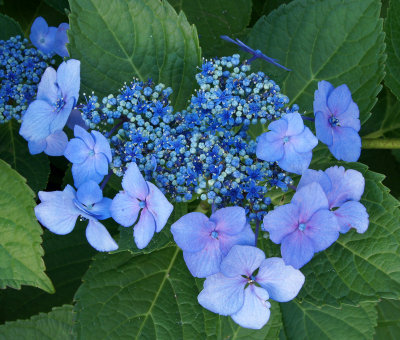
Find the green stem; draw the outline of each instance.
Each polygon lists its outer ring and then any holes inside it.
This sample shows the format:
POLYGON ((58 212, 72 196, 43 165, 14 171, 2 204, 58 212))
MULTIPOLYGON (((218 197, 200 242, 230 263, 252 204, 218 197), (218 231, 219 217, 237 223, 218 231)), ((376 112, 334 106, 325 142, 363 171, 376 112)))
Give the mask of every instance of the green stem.
POLYGON ((196 212, 200 212, 205 214, 209 211, 210 207, 210 204, 206 201, 201 201, 194 211, 196 212))
POLYGON ((364 139, 363 137, 362 142, 362 148, 365 149, 400 149, 400 138, 395 138, 375 139, 364 139))

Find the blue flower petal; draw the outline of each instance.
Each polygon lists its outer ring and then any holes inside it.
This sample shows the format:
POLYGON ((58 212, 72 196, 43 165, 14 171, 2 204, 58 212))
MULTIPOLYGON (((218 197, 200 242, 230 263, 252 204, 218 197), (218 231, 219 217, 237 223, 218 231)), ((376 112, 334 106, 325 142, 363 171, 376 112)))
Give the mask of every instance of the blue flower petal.
POLYGON ((150 182, 147 182, 149 189, 149 193, 146 199, 146 206, 153 216, 155 220, 156 224, 156 232, 160 232, 166 224, 174 208, 172 204, 168 201, 164 195, 155 185, 150 182))
POLYGON ((71 98, 75 98, 75 103, 78 101, 80 85, 80 61, 73 59, 64 62, 59 65, 57 72, 57 82, 63 94, 65 100, 67 101, 71 98))
POLYGON ((108 167, 109 163, 106 157, 103 153, 98 153, 93 156, 95 164, 95 168, 98 174, 102 175, 104 176, 108 174, 108 167))
POLYGON ((329 109, 327 105, 327 101, 328 97, 330 94, 334 89, 333 85, 328 82, 324 80, 318 83, 318 90, 315 91, 314 96, 313 109, 314 113, 321 112, 328 115, 329 109))
POLYGON ((256 150, 256 154, 258 158, 266 161, 275 161, 281 159, 284 155, 284 145, 282 139, 276 139, 280 136, 275 132, 272 131, 264 133, 260 136, 258 141, 256 150))
POLYGON ((246 217, 245 209, 238 207, 226 207, 216 211, 211 215, 210 220, 216 224, 216 231, 221 232, 225 234, 231 235, 235 235, 242 231, 247 224, 246 217))
POLYGON ((122 186, 127 193, 133 197, 142 200, 140 201, 145 201, 147 196, 149 193, 149 189, 147 184, 138 167, 135 163, 129 163, 126 171, 122 181, 122 186))
POLYGON ((347 162, 355 162, 359 159, 361 152, 361 139, 357 132, 353 128, 340 127, 333 130, 333 144, 329 148, 334 157, 339 160, 343 160, 347 162))
POLYGON ((209 240, 201 251, 195 252, 188 252, 184 251, 183 254, 185 262, 189 270, 194 277, 203 278, 218 273, 220 270, 220 266, 223 256, 220 249, 218 240, 209 238, 209 240))
POLYGON ((282 240, 281 253, 285 263, 290 265, 297 269, 301 268, 303 266, 311 260, 314 254, 314 250, 312 242, 302 231, 298 230, 288 235, 282 240))
POLYGON ((113 251, 119 248, 118 246, 105 227, 99 222, 95 220, 89 220, 89 223, 86 229, 86 237, 90 245, 94 248, 99 251, 113 251))
POLYGON ((318 171, 310 169, 307 169, 302 175, 299 182, 297 186, 297 191, 298 191, 302 188, 314 182, 316 182, 320 184, 324 192, 327 196, 329 202, 329 194, 328 194, 332 188, 332 184, 330 179, 329 177, 324 171, 320 170, 318 171))
POLYGON ((285 204, 287 205, 278 206, 272 211, 265 215, 263 222, 265 230, 269 232, 270 238, 273 242, 277 244, 281 243, 282 239, 286 236, 294 231, 298 227, 298 223, 299 209, 297 205, 291 204, 285 204))
POLYGON ((142 209, 138 223, 134 227, 134 236, 135 242, 138 248, 142 249, 146 247, 152 238, 154 234, 156 226, 155 221, 152 215, 147 208, 142 209))
POLYGON ((284 115, 281 119, 287 122, 287 126, 286 135, 289 136, 294 136, 299 134, 303 132, 304 128, 304 122, 299 113, 295 112, 296 113, 291 113, 284 115))
POLYGON ((100 183, 104 177, 105 176, 101 175, 96 171, 95 166, 95 161, 94 157, 90 156, 84 162, 80 163, 76 163, 72 165, 72 173, 74 181, 75 187, 79 187, 82 183, 92 180, 96 182, 96 183, 100 183))
POLYGON ((39 81, 37 95, 36 99, 46 101, 50 104, 55 103, 59 97, 59 89, 56 83, 56 79, 57 75, 55 69, 51 67, 47 67, 41 78, 40 83, 39 81))
POLYGON ((83 163, 89 156, 90 151, 91 151, 83 141, 79 138, 72 138, 68 143, 64 152, 64 156, 72 163, 83 163))
POLYGON ((100 202, 96 203, 90 211, 91 213, 95 215, 96 219, 100 220, 107 219, 111 217, 110 207, 111 207, 112 200, 109 198, 104 197, 100 202))
POLYGON ((350 91, 346 84, 342 84, 344 85, 341 85, 336 88, 329 94, 327 102, 328 107, 331 113, 334 115, 344 112, 347 110, 352 100, 350 91))
POLYGON ((312 151, 299 153, 295 150, 294 146, 291 142, 287 142, 289 143, 284 144, 284 157, 278 160, 278 164, 283 170, 291 172, 297 174, 302 174, 309 166, 311 162, 312 156, 312 151))
POLYGON ((364 233, 368 229, 369 221, 369 216, 367 212, 365 207, 359 202, 352 201, 348 201, 342 205, 339 209, 335 210, 334 213, 336 215, 340 228, 340 233, 345 233, 351 228, 355 228, 358 233, 364 233))
POLYGON ((37 17, 33 23, 31 27, 30 39, 33 45, 38 49, 47 55, 53 51, 55 36, 56 34, 56 30, 53 26, 49 28, 46 21, 41 17, 37 17))
POLYGON ((288 127, 288 121, 285 119, 280 119, 270 123, 268 127, 269 130, 275 132, 278 136, 283 137, 284 137, 287 131, 288 127))
POLYGON ((86 144, 89 149, 93 150, 95 145, 95 142, 93 136, 82 127, 79 125, 75 125, 74 130, 74 136, 81 139, 86 144))
POLYGON ((286 265, 282 258, 273 257, 266 259, 261 263, 259 271, 256 277, 256 282, 267 291, 271 299, 280 302, 286 302, 295 298, 304 284, 305 278, 303 274, 298 270, 289 265, 286 265))
POLYGON ((328 115, 319 111, 320 112, 316 112, 315 117, 315 126, 317 138, 323 143, 329 146, 333 143, 333 132, 332 127, 328 121, 329 117, 328 115))
POLYGON ((68 143, 68 138, 66 134, 62 131, 57 131, 47 137, 46 140, 46 147, 44 151, 47 155, 52 156, 61 156, 63 155, 65 150, 68 143))
POLYGON ((47 144, 46 139, 41 139, 43 140, 33 141, 28 141, 28 146, 29 152, 33 155, 38 154, 42 152, 46 149, 47 144))
POLYGON ((89 206, 99 202, 103 199, 103 196, 102 191, 97 183, 91 180, 85 182, 78 187, 77 193, 76 195, 79 202, 87 206, 89 206))
POLYGON ((137 219, 140 209, 139 205, 139 201, 135 198, 133 198, 125 192, 119 192, 114 198, 111 204, 110 209, 111 215, 114 220, 121 225, 125 227, 131 226, 137 219))
POLYGON ((359 109, 356 103, 353 102, 352 101, 346 111, 337 114, 336 116, 339 120, 341 128, 342 127, 348 127, 352 128, 356 131, 358 132, 360 130, 361 126, 359 118, 359 109))
POLYGON ((111 150, 110 145, 106 137, 104 136, 99 132, 94 130, 95 131, 91 131, 91 133, 95 141, 94 151, 97 153, 103 153, 106 157, 108 160, 108 162, 111 162, 112 160, 111 150))
POLYGON ((59 112, 54 115, 52 120, 50 123, 50 132, 52 133, 58 130, 62 130, 64 127, 73 108, 75 104, 75 100, 73 98, 69 98, 65 103, 63 107, 59 112))
POLYGON ((294 147, 295 151, 299 153, 309 152, 310 151, 317 146, 318 142, 318 139, 316 138, 308 127, 305 127, 302 133, 299 134, 294 136, 290 137, 290 142, 294 147))
POLYGON ((230 235, 225 233, 220 233, 219 242, 219 246, 223 256, 226 256, 234 245, 254 245, 255 241, 255 235, 250 226, 250 224, 246 224, 244 228, 241 231, 234 235, 230 235))
POLYGON ((55 53, 62 57, 69 57, 69 54, 66 45, 69 42, 67 32, 66 32, 69 28, 69 24, 67 23, 62 23, 58 26, 57 31, 55 37, 54 43, 54 47, 53 48, 55 53))

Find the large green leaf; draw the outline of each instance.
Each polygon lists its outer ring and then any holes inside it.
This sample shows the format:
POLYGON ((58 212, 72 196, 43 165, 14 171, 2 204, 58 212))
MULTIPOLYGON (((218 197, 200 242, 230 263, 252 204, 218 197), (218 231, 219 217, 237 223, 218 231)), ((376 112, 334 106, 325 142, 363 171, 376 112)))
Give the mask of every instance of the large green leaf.
POLYGON ((375 303, 371 302, 364 302, 357 306, 346 305, 344 304, 337 308, 330 306, 326 306, 318 307, 310 303, 301 303, 294 299, 293 301, 281 304, 282 315, 285 333, 288 339, 298 340, 309 339, 349 339, 353 340, 372 339, 374 328, 376 325, 377 313, 375 309, 375 303))
POLYGON ((4 288, 7 286, 19 289, 23 285, 29 285, 38 287, 48 292, 54 292, 53 286, 50 280, 44 272, 45 268, 42 258, 43 250, 40 245, 42 241, 41 238, 42 230, 35 217, 33 209, 35 205, 34 194, 26 184, 25 179, 15 171, 6 163, 0 160, 0 232, 1 236, 0 241, 0 288, 4 288))
POLYGON ((219 37, 222 35, 227 35, 231 37, 235 37, 243 32, 249 23, 252 9, 252 0, 238 0, 234 1, 228 0, 170 0, 169 2, 178 13, 181 9, 185 13, 190 23, 195 24, 199 34, 200 45, 202 49, 204 57, 212 57, 230 55, 238 51, 237 46, 230 43, 226 42, 219 37))
POLYGON ((389 6, 387 18, 385 22, 386 42, 387 59, 386 66, 386 70, 385 83, 400 100, 400 0, 391 0, 389 6))
POLYGON ((400 300, 393 300, 383 299, 377 304, 378 318, 378 322, 377 326, 375 330, 374 340, 396 340, 400 339, 400 300))
POLYGON ((68 305, 54 308, 50 313, 46 314, 42 313, 27 320, 21 320, 7 323, 0 326, 0 339, 9 340, 14 340, 18 339, 25 340, 71 340, 75 338, 73 334, 73 315, 72 306, 68 305))
POLYGON ((23 36, 23 32, 21 27, 17 21, 16 21, 12 18, 6 15, 0 14, 0 40, 7 40, 11 37, 13 37, 19 35, 23 36))
POLYGON ((0 125, 0 158, 7 162, 23 176, 27 179, 28 184, 35 193, 46 188, 47 183, 50 171, 50 166, 48 158, 44 153, 37 155, 30 155, 27 142, 19 135, 19 130, 20 124, 13 120, 12 120, 7 123, 0 125))
POLYGON ((130 82, 134 76, 146 82, 151 77, 155 83, 161 82, 173 88, 172 101, 176 110, 185 107, 195 85, 195 80, 194 76, 200 63, 200 51, 196 28, 190 25, 182 11, 178 16, 172 6, 165 1, 153 0, 116 0, 111 2, 107 0, 70 0, 71 9, 69 37, 70 41, 69 48, 72 57, 81 60, 81 75, 82 83, 86 89, 93 90, 99 95, 107 95, 115 92, 126 82, 130 82))
POLYGON ((291 103, 298 103, 301 111, 312 112, 314 92, 317 88, 317 82, 321 80, 328 80, 335 86, 345 83, 348 85, 359 108, 362 122, 367 120, 371 109, 376 101, 376 96, 381 88, 380 83, 384 74, 384 45, 383 22, 379 17, 380 9, 380 0, 332 0, 328 1, 310 0, 297 0, 275 10, 267 17, 262 17, 254 26, 250 33, 248 41, 250 46, 261 50, 271 57, 276 58, 284 65, 293 70, 289 73, 264 61, 255 62, 254 69, 261 68, 281 85, 282 92, 290 97, 291 103))
POLYGON ((197 301, 197 295, 202 287, 201 283, 193 278, 187 269, 180 250, 175 245, 148 254, 135 256, 128 251, 110 255, 98 255, 84 278, 84 282, 76 294, 76 326, 78 339, 119 339, 123 338, 140 339, 269 339, 277 338, 280 327, 280 314, 277 304, 273 304, 271 321, 260 331, 242 329, 228 318, 211 313, 201 307, 197 301))

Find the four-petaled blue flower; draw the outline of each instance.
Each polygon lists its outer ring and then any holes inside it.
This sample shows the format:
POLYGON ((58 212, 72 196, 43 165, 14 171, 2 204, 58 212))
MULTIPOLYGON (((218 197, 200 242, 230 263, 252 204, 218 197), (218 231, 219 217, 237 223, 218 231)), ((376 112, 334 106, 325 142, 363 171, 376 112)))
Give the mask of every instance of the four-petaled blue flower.
POLYGON ((303 120, 299 113, 288 113, 280 119, 269 124, 269 131, 262 134, 259 138, 256 151, 257 157, 263 160, 271 162, 277 161, 280 168, 293 173, 300 174, 309 167, 312 157, 312 149, 318 144, 318 140, 312 133, 309 128, 304 126, 303 120))
POLYGON ((358 233, 363 233, 367 230, 369 222, 369 217, 365 207, 359 202, 364 190, 365 181, 361 173, 352 169, 346 170, 342 167, 335 166, 329 168, 324 171, 319 171, 307 169, 303 174, 298 185, 297 190, 314 182, 319 182, 327 197, 330 209, 339 208, 333 211, 338 220, 340 227, 340 233, 346 233, 351 228, 355 228, 358 233))
POLYGON ((171 231, 177 244, 183 251, 183 255, 188 268, 193 276, 202 278, 219 272, 222 259, 227 255, 232 246, 239 244, 242 245, 249 245, 254 244, 255 236, 249 224, 247 223, 245 210, 240 207, 228 207, 217 210, 209 218, 201 212, 194 212, 187 214, 182 217, 171 226, 171 231))
POLYGON ((40 152, 51 146, 48 144, 58 138, 57 155, 62 155, 66 144, 66 137, 62 131, 72 110, 76 103, 79 95, 80 79, 80 61, 72 59, 61 64, 56 72, 53 68, 48 67, 44 73, 38 87, 37 99, 30 104, 23 118, 19 133, 31 144, 30 149, 35 153, 40 152))
POLYGON ((359 110, 357 105, 352 99, 350 89, 344 84, 336 88, 326 81, 322 81, 318 83, 318 90, 315 91, 314 100, 314 109, 316 134, 319 140, 328 146, 329 149, 336 159, 351 162, 357 161, 360 156, 361 150, 361 139, 358 133, 360 129, 359 110))
POLYGON ((84 183, 78 188, 77 192, 68 184, 63 191, 46 192, 40 191, 38 195, 41 201, 41 203, 35 207, 35 214, 40 223, 52 232, 56 234, 63 235, 70 233, 74 228, 78 217, 81 216, 89 221, 86 231, 86 236, 90 245, 99 251, 111 251, 116 250, 118 246, 107 230, 98 220, 108 219, 111 216, 109 211, 111 199, 103 197, 100 187, 93 181, 89 181, 84 183))
POLYGON ((117 194, 113 199, 110 210, 114 220, 125 227, 129 227, 135 223, 140 213, 139 219, 134 228, 134 234, 135 242, 138 248, 142 249, 147 246, 153 236, 154 232, 160 232, 166 224, 173 209, 173 205, 169 203, 161 191, 155 185, 150 182, 145 181, 136 163, 130 163, 122 181, 122 186, 124 190, 117 194))
POLYGON ((41 51, 46 54, 53 52, 54 48, 54 44, 56 37, 57 32, 57 28, 53 27, 49 27, 46 21, 43 17, 37 17, 34 21, 31 27, 31 32, 29 37, 32 43, 35 47, 41 51))
POLYGON ((328 200, 320 184, 313 182, 297 191, 293 197, 291 203, 277 207, 264 217, 264 228, 269 232, 271 241, 277 244, 281 244, 281 249, 282 257, 286 263, 291 265, 295 268, 300 268, 304 265, 309 262, 315 253, 327 249, 339 236, 339 225, 335 214, 329 210, 328 200))
POLYGON ((303 274, 291 266, 286 265, 281 258, 265 258, 264 252, 256 247, 235 245, 221 263, 221 272, 208 277, 204 283, 204 288, 197 297, 199 302, 204 308, 221 315, 229 315, 238 324, 243 327, 255 329, 260 329, 268 322, 270 314, 270 303, 266 300, 270 298, 279 302, 287 302, 296 297, 302 286, 305 279, 303 274))
POLYGON ((108 165, 112 160, 111 149, 108 140, 99 132, 94 130, 89 133, 85 129, 78 125, 74 125, 74 134, 76 138, 71 139, 67 145, 64 154, 67 159, 72 163, 72 170, 75 186, 79 186, 80 184, 90 180, 100 183, 104 176, 108 174, 108 165))

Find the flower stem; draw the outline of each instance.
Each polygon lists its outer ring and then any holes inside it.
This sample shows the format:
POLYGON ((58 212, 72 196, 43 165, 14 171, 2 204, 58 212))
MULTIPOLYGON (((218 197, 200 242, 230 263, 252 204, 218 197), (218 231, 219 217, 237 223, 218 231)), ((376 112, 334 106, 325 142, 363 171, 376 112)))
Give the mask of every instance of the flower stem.
POLYGON ((256 225, 255 234, 255 247, 257 247, 258 235, 259 234, 260 222, 257 218, 255 224, 256 225))
POLYGON ((400 149, 400 138, 388 138, 380 139, 382 138, 376 139, 364 139, 363 137, 362 142, 362 148, 365 149, 400 149))
POLYGON ((102 191, 109 180, 112 174, 113 174, 112 170, 109 170, 109 173, 107 175, 104 179, 100 186, 100 187, 102 191))

